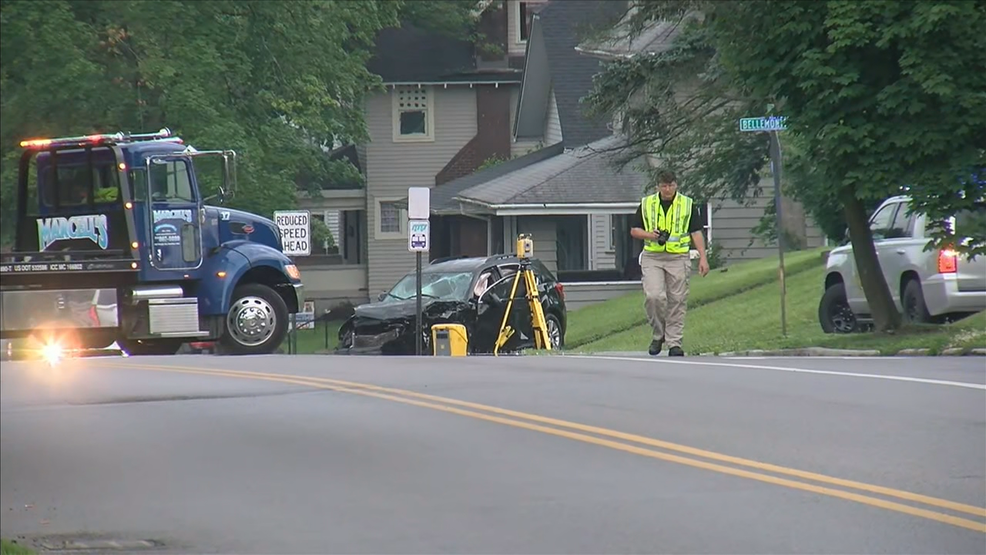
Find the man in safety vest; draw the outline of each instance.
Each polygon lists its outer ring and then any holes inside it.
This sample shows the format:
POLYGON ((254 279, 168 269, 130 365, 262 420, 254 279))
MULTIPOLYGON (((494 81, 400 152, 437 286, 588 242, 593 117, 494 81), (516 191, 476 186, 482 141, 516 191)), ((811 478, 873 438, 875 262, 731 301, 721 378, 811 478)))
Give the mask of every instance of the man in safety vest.
POLYGON ((658 192, 643 198, 631 223, 631 236, 645 243, 640 257, 646 314, 653 331, 653 339, 649 348, 650 355, 659 355, 666 341, 669 348, 669 356, 683 356, 682 341, 691 266, 690 250, 693 245, 699 254, 699 273, 704 277, 709 271, 703 235, 703 224, 698 208, 691 198, 677 192, 676 175, 666 170, 658 176, 658 192))

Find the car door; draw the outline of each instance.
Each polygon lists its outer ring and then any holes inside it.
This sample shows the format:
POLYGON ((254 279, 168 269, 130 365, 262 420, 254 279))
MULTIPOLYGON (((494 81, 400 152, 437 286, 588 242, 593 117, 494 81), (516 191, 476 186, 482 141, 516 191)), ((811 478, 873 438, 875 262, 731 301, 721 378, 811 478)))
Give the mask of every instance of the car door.
MULTIPOLYGON (((492 352, 501 327, 516 274, 501 277, 477 299, 477 317, 474 335, 470 340, 478 352, 492 352)), ((511 309, 511 313, 508 324, 517 330, 517 326, 521 319, 518 315, 521 305, 526 306, 526 302, 520 293, 523 286, 523 279, 518 285, 517 297, 521 297, 520 302, 515 300, 511 309)), ((515 332, 500 351, 506 351, 516 348, 520 339, 519 334, 515 332)), ((529 330, 524 334, 530 336, 529 330)))
MULTIPOLYGON (((899 203, 895 202, 887 202, 880 206, 870 219, 870 229, 873 237, 873 241, 879 258, 881 245, 892 225, 899 203)), ((854 313, 859 314, 871 314, 861 283, 858 267, 855 261, 855 255, 851 254, 849 261, 853 278, 845 284, 847 300, 854 313)))
POLYGON ((894 202, 896 208, 893 218, 885 229, 879 230, 883 237, 878 241, 874 240, 882 271, 890 290, 893 299, 898 310, 902 310, 901 291, 901 277, 907 270, 916 270, 920 273, 919 268, 924 242, 921 238, 915 238, 914 227, 915 214, 909 213, 909 206, 907 201, 894 202))
POLYGON ((198 268, 202 261, 202 251, 200 225, 200 211, 193 184, 191 165, 188 159, 176 156, 153 156, 149 161, 148 188, 148 203, 151 213, 151 261, 154 267, 161 270, 189 270, 198 268))

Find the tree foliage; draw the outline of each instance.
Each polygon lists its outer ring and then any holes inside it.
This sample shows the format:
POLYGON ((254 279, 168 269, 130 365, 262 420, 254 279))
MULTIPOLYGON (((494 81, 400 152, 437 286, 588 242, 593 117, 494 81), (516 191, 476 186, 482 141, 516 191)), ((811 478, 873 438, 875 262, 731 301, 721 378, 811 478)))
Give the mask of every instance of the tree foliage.
MULTIPOLYGON (((252 0, 46 0, 28 1, 3 0, 0 7, 3 32, 0 38, 0 157, 0 191, 5 201, 11 197, 16 174, 17 142, 22 138, 123 131, 146 132, 168 127, 200 149, 232 148, 238 152, 238 190, 232 204, 263 214, 295 205, 298 186, 312 190, 361 184, 362 178, 350 163, 328 160, 324 152, 333 146, 367 140, 362 99, 380 86, 380 79, 366 69, 378 31, 407 19, 433 30, 469 37, 476 1, 302 0, 281 3, 252 0)), ((14 204, 4 201, 1 206, 4 234, 9 238, 14 204)), ((218 185, 218 171, 209 171, 202 179, 207 194, 218 185)))
POLYGON ((986 233, 979 232, 967 244, 958 244, 943 222, 957 210, 969 207, 986 193, 982 176, 972 179, 986 162, 986 5, 960 0, 947 2, 744 0, 721 2, 706 0, 643 0, 629 27, 638 30, 661 21, 680 24, 682 31, 664 52, 612 62, 597 80, 595 90, 586 100, 595 111, 623 112, 633 154, 654 153, 707 191, 739 198, 761 179, 767 165, 767 136, 756 133, 739 133, 738 118, 774 114, 788 116, 782 140, 796 146, 785 161, 797 182, 790 185, 814 214, 830 215, 839 207, 850 230, 856 264, 878 329, 893 329, 901 322, 879 267, 866 218, 866 207, 905 190, 914 198, 913 207, 935 221, 933 246, 952 246, 970 255, 986 253, 986 233))

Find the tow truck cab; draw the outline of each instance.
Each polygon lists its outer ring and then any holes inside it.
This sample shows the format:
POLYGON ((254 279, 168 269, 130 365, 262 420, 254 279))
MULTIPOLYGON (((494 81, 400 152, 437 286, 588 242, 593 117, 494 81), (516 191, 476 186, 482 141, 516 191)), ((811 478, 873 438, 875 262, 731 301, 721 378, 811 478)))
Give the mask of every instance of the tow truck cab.
POLYGON ((303 305, 303 287, 298 269, 283 252, 279 230, 271 219, 222 206, 235 190, 235 151, 196 151, 166 129, 156 133, 99 135, 22 141, 23 155, 20 159, 15 248, 0 261, 0 294, 3 338, 68 337, 80 348, 103 348, 115 342, 130 354, 174 354, 185 342, 219 340, 223 353, 256 354, 275 352, 286 335, 289 315, 303 305), (193 161, 206 155, 219 158, 223 180, 216 196, 219 206, 206 204, 193 161))

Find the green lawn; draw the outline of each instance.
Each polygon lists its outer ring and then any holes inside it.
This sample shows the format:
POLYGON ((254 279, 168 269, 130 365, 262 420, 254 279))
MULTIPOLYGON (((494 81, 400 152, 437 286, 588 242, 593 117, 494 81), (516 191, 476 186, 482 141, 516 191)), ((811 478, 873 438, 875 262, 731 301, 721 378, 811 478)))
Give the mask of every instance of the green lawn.
MULTIPOLYGON (((337 321, 317 322, 315 330, 298 330, 297 335, 297 354, 314 354, 334 351, 338 344, 338 331, 343 322, 342 320, 335 320, 337 321), (328 347, 326 347, 326 331, 328 334, 328 347)), ((288 352, 288 338, 286 338, 280 349, 284 353, 288 352)))
MULTIPOLYGON (((643 305, 644 295, 640 291, 569 312, 568 327, 566 334, 566 350, 580 350, 601 342, 602 338, 622 336, 624 332, 632 333, 634 329, 646 323, 643 305)), ((776 255, 757 260, 729 265, 712 271, 703 278, 696 273, 692 274, 688 304, 690 311, 720 299, 771 283, 775 289, 778 276, 778 263, 776 255)), ((788 279, 801 272, 811 269, 818 269, 824 266, 823 254, 828 248, 820 248, 785 254, 785 268, 788 279)))
MULTIPOLYGON (((986 313, 981 313, 951 324, 940 326, 931 325, 907 327, 892 335, 870 333, 842 334, 824 334, 818 322, 817 311, 824 278, 824 267, 818 266, 787 277, 787 337, 781 335, 779 285, 774 281, 752 288, 740 294, 723 298, 688 310, 683 347, 687 354, 718 353, 737 351, 809 347, 813 346, 846 349, 875 349, 886 355, 894 354, 903 349, 927 348, 934 355, 946 348, 986 348, 986 313)), ((617 351, 645 351, 650 341, 651 331, 648 325, 637 325, 623 332, 586 344, 578 350, 584 352, 617 351)))
POLYGON ((35 551, 19 545, 7 540, 0 540, 0 555, 36 555, 35 551))

